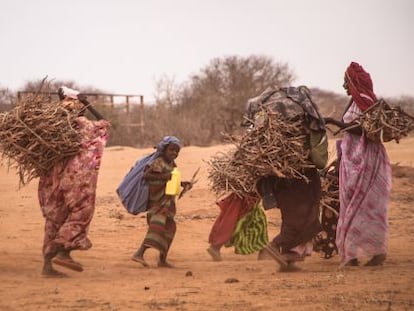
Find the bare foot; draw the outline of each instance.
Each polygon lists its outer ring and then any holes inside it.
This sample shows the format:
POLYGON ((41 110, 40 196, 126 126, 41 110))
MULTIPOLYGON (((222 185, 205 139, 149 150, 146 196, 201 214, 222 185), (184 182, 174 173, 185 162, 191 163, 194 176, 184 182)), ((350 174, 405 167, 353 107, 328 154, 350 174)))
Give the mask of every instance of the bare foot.
POLYGON ((211 246, 208 249, 207 247, 207 251, 210 255, 214 261, 220 261, 222 260, 221 256, 220 251, 216 249, 211 246))
POLYGON ((67 277, 67 274, 60 272, 56 270, 51 267, 49 268, 43 268, 41 275, 44 277, 51 278, 63 278, 67 277))
POLYGON ((165 268, 174 268, 174 266, 169 263, 165 261, 161 262, 160 260, 158 263, 158 267, 165 268))
POLYGON ((141 264, 145 267, 149 267, 149 265, 144 259, 144 258, 140 256, 135 255, 130 258, 134 261, 135 261, 141 264))
POLYGON ((273 260, 273 259, 270 255, 265 249, 261 249, 258 254, 257 260, 273 260))

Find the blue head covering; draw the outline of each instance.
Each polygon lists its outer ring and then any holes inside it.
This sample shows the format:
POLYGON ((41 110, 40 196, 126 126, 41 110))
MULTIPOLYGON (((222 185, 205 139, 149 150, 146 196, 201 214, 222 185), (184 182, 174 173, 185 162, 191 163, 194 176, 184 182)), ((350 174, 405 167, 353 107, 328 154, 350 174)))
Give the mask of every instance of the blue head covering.
POLYGON ((173 136, 165 136, 156 146, 156 152, 159 156, 162 153, 166 146, 170 144, 174 144, 181 148, 181 144, 179 139, 177 137, 173 136))
POLYGON ((166 146, 170 144, 174 144, 181 148, 181 144, 178 138, 174 136, 165 136, 156 146, 156 151, 149 155, 139 159, 124 178, 120 185, 118 187, 116 191, 122 203, 129 213, 136 215, 147 210, 149 191, 148 185, 146 181, 143 177, 145 167, 151 163, 162 154, 166 146))

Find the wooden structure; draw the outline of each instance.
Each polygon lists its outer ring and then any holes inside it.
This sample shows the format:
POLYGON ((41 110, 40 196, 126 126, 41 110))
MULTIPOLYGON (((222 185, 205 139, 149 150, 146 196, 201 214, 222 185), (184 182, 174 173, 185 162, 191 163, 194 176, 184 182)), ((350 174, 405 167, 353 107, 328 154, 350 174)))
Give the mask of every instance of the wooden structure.
MULTIPOLYGON (((82 92, 82 94, 86 95, 91 103, 98 103, 110 106, 112 112, 116 111, 118 112, 124 110, 126 117, 122 125, 126 127, 129 135, 132 128, 138 128, 139 133, 142 135, 144 132, 144 95, 126 94, 98 93, 86 93, 82 92), (139 110, 138 117, 133 120, 131 112, 134 107, 138 107, 139 110), (116 104, 116 98, 123 98, 124 100, 119 101, 118 100, 116 104)), ((29 91, 19 91, 17 94, 17 100, 20 101, 24 95, 29 95, 34 94, 37 92, 29 91)), ((44 94, 50 96, 51 100, 55 97, 59 97, 57 92, 39 92, 40 94, 44 94)))

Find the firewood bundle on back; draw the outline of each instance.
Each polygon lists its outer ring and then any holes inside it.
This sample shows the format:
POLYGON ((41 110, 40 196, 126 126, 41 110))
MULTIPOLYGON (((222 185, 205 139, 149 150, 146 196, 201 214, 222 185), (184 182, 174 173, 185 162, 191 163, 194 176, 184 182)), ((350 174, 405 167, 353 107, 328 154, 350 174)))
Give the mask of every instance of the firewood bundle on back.
POLYGON ((296 178, 308 180, 303 173, 303 169, 315 167, 309 159, 308 137, 303 118, 299 117, 295 118, 295 120, 283 118, 280 113, 273 111, 267 110, 261 112, 263 119, 260 125, 253 127, 246 131, 241 138, 231 137, 226 137, 236 146, 235 150, 225 154, 219 154, 213 157, 209 161, 209 178, 212 189, 215 193, 219 195, 231 190, 240 196, 244 196, 255 191, 255 185, 257 180, 265 176, 277 176, 283 178, 296 178))
POLYGON ((20 179, 20 184, 24 185, 34 178, 44 175, 49 172, 54 165, 59 162, 65 161, 72 156, 78 153, 80 146, 80 138, 74 126, 74 120, 77 116, 78 112, 65 110, 58 102, 51 102, 49 96, 36 94, 25 98, 17 104, 15 108, 10 111, 0 114, 0 151, 2 154, 2 159, 8 159, 8 165, 17 169, 20 179))
POLYGON ((391 108, 385 101, 381 99, 376 104, 364 111, 360 118, 360 123, 365 131, 368 138, 377 142, 386 142, 394 140, 398 143, 400 139, 408 134, 414 127, 414 118, 405 112, 399 107, 395 107, 391 108))

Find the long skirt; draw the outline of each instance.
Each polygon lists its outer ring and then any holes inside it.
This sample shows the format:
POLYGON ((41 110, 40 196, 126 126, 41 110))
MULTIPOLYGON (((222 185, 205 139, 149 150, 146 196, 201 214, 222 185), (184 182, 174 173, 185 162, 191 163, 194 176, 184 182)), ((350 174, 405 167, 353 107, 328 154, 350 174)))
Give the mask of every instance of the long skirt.
POLYGON ((342 265, 354 258, 369 258, 375 255, 387 253, 388 235, 388 206, 392 181, 390 163, 383 144, 371 142, 363 136, 358 136, 346 133, 341 143, 342 155, 340 165, 339 185, 340 203, 340 213, 338 222, 336 242, 342 265))
POLYGON ((209 236, 209 243, 214 246, 220 247, 230 242, 238 221, 247 213, 252 209, 254 202, 250 202, 250 200, 241 199, 234 193, 232 193, 217 202, 220 209, 220 214, 216 219, 211 229, 209 236))
POLYGON ((82 116, 76 119, 81 139, 81 150, 65 164, 61 163, 56 164, 50 172, 39 179, 38 196, 42 213, 45 219, 45 233, 43 247, 43 255, 49 255, 63 249, 68 250, 86 250, 93 246, 87 235, 94 213, 97 181, 100 164, 105 145, 108 138, 109 123, 105 120, 91 121, 82 116))
POLYGON ((148 231, 147 232, 143 243, 145 246, 157 249, 161 254, 167 254, 170 247, 174 238, 176 231, 176 223, 174 219, 175 211, 175 206, 174 202, 171 202, 172 205, 167 209, 166 207, 162 208, 156 207, 150 208, 147 214, 148 231))
POLYGON ((293 179, 277 179, 274 185, 274 192, 277 202, 277 206, 280 210, 282 220, 280 232, 272 241, 272 245, 279 248, 283 254, 296 247, 312 241, 313 237, 322 230, 319 220, 319 206, 321 195, 321 189, 320 178, 316 169, 311 169, 305 173, 309 180, 308 184, 305 180, 293 179))

